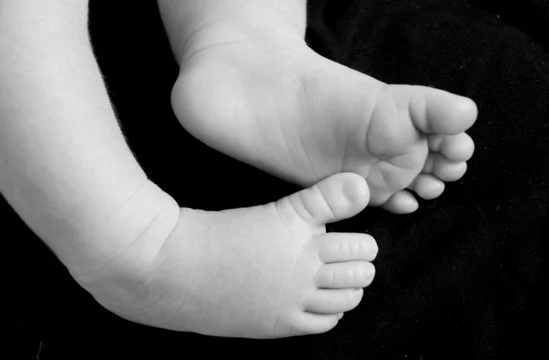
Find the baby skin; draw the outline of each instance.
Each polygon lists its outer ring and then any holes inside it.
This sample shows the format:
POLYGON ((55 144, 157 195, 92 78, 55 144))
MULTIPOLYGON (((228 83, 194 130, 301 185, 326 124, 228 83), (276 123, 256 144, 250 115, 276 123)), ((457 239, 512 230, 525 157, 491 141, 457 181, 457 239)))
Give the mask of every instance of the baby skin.
POLYGON ((257 338, 272 338, 321 333, 332 329, 345 312, 355 308, 359 303, 363 294, 362 288, 370 284, 374 276, 374 267, 371 263, 378 251, 375 241, 368 234, 338 233, 326 233, 325 224, 351 217, 363 210, 369 201, 369 191, 365 180, 356 174, 342 173, 330 177, 311 187, 267 205, 217 212, 183 209, 172 206, 147 231, 151 234, 170 233, 159 244, 155 243, 160 237, 145 235, 133 243, 130 248, 101 271, 89 279, 79 278, 80 282, 103 306, 124 318, 137 322, 168 329, 218 336, 257 338), (135 259, 151 253, 158 254, 145 266, 135 259), (173 216, 178 218, 177 225, 171 231, 164 227, 173 216), (131 263, 140 263, 134 269, 131 263))
POLYGON ((298 185, 309 186, 333 174, 352 171, 366 179, 371 193, 371 205, 380 206, 394 213, 410 213, 417 209, 417 202, 411 192, 424 199, 433 199, 441 195, 445 187, 444 182, 455 181, 463 176, 474 150, 474 142, 465 132, 476 120, 477 108, 472 100, 440 90, 423 86, 389 85, 316 54, 303 40, 276 36, 260 37, 245 33, 208 34, 195 35, 191 46, 181 47, 173 41, 174 52, 180 63, 180 73, 172 93, 172 103, 175 114, 188 132, 208 145, 226 154, 298 185))
MULTIPOLYGON (((400 212, 412 211, 411 197, 405 187, 429 199, 441 193, 442 182, 461 178, 474 147, 470 138, 463 133, 474 121, 477 110, 471 101, 438 90, 405 86, 390 86, 322 58, 300 41, 289 37, 265 36, 204 26, 183 49, 174 48, 180 56, 181 72, 173 91, 173 107, 187 129, 215 148, 308 188, 276 202, 251 208, 212 212, 180 208, 172 198, 149 181, 125 143, 112 109, 88 40, 87 1, 20 2, 7 1, 0 18, 9 31, 0 32, 1 70, 0 109, 7 114, 0 123, 1 189, 15 209, 60 258, 78 282, 106 308, 129 320, 163 328, 219 336, 269 338, 321 333, 332 329, 344 313, 356 307, 374 275, 375 241, 367 234, 326 233, 325 224, 354 216, 372 202, 400 212)), ((304 9, 305 1, 225 0, 165 1, 161 3, 188 7, 189 22, 172 22, 186 26, 202 14, 225 14, 226 4, 243 6, 247 11, 262 3, 266 9, 275 3, 304 9)), ((236 18, 251 18, 246 10, 236 18)), ((264 24, 269 17, 254 17, 264 24)))

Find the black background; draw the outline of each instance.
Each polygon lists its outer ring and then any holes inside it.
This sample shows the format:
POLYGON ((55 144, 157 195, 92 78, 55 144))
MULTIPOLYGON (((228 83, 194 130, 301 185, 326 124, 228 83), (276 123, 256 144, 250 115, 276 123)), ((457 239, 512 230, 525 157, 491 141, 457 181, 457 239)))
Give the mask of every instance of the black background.
MULTIPOLYGON (((463 180, 449 185, 440 200, 424 202, 416 213, 402 217, 371 207, 352 219, 328 227, 330 231, 370 232, 378 241, 377 275, 358 308, 346 314, 336 329, 324 335, 266 341, 215 338, 161 330, 131 323, 106 311, 72 279, 63 266, 5 203, 0 203, 4 272, 4 333, 0 350, 10 359, 102 359, 119 358, 184 359, 203 358, 215 352, 226 358, 237 352, 285 353, 289 356, 324 359, 524 359, 549 358, 548 299, 542 290, 547 289, 549 150, 549 0, 510 1, 420 0, 309 0, 308 42, 316 52, 386 82, 434 86, 473 98, 479 106, 479 120, 470 132, 476 143, 476 153, 463 180)), ((174 117, 170 104, 170 92, 178 70, 167 41, 154 0, 140 1, 91 1, 90 26, 94 48, 127 140, 149 177, 169 193, 183 206, 211 210, 257 205, 294 192, 298 188, 213 151, 187 134, 174 117)))

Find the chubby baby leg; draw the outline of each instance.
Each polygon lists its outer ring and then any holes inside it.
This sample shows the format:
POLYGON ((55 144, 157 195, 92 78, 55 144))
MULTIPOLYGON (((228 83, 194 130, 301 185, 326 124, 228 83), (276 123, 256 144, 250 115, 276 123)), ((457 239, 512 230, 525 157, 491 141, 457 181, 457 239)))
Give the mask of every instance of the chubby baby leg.
MULTIPOLYGON (((216 212, 180 209, 179 221, 162 245, 156 257, 132 271, 119 271, 126 268, 124 264, 115 262, 95 277, 81 282, 103 306, 124 318, 149 325, 169 329, 218 336, 258 338, 273 338, 321 333, 332 329, 345 312, 357 307, 363 295, 362 289, 371 283, 375 270, 372 264, 377 252, 377 246, 373 238, 366 234, 326 233, 325 224, 351 217, 364 209, 369 201, 369 192, 366 181, 360 176, 352 173, 343 173, 332 176, 309 188, 267 205, 216 212)), ((147 243, 134 245, 133 253, 139 253, 139 246, 147 247, 147 243)))

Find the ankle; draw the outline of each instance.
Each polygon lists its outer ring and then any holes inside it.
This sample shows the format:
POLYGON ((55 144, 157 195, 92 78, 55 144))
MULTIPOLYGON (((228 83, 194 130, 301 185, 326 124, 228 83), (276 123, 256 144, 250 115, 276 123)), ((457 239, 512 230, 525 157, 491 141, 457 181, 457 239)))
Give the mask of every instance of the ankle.
POLYGON ((180 30, 183 34, 175 35, 177 28, 167 32, 172 34, 171 38, 172 48, 176 60, 180 66, 195 54, 203 49, 215 46, 240 42, 258 40, 269 38, 278 38, 301 42, 305 45, 305 27, 302 28, 283 14, 274 10, 270 10, 263 14, 254 15, 246 14, 235 14, 223 19, 209 22, 199 27, 197 25, 191 32, 188 28, 186 31, 180 30), (261 22, 256 20, 261 18, 261 22))
POLYGON ((173 198, 163 191, 155 184, 149 181, 148 185, 95 228, 89 235, 97 238, 101 237, 101 243, 83 254, 79 254, 80 261, 66 265, 74 278, 83 286, 110 278, 125 277, 134 277, 138 272, 156 262, 161 255, 164 243, 179 221, 180 208, 173 198))

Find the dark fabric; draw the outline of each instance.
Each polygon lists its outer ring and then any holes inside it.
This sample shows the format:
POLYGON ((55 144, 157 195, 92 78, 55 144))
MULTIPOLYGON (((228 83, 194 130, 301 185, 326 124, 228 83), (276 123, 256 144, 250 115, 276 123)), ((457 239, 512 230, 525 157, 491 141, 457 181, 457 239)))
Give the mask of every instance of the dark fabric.
MULTIPOLYGON (((221 350, 227 357, 232 352, 302 352, 319 359, 514 359, 549 358, 547 321, 549 317, 547 289, 549 162, 549 0, 508 1, 464 0, 309 0, 308 43, 320 54, 389 83, 429 85, 470 97, 479 105, 479 120, 470 132, 476 143, 476 153, 463 180, 449 185, 440 200, 424 202, 415 214, 401 216, 370 208, 353 219, 328 227, 330 231, 355 231, 372 233, 380 245, 375 282, 366 291, 360 307, 346 314, 336 329, 324 335, 268 341, 211 338, 161 330, 127 322, 103 309, 71 279, 66 270, 6 205, 2 204, 3 245, 7 247, 8 269, 6 275, 7 322, 2 323, 15 340, 6 342, 21 359, 102 358, 192 358, 221 350)), ((93 43, 126 136, 137 157, 151 178, 185 206, 210 210, 256 205, 296 191, 295 187, 209 149, 187 134, 172 115, 169 98, 177 72, 154 1, 134 1, 126 7, 113 8, 114 2, 92 1, 91 28, 93 43)))

